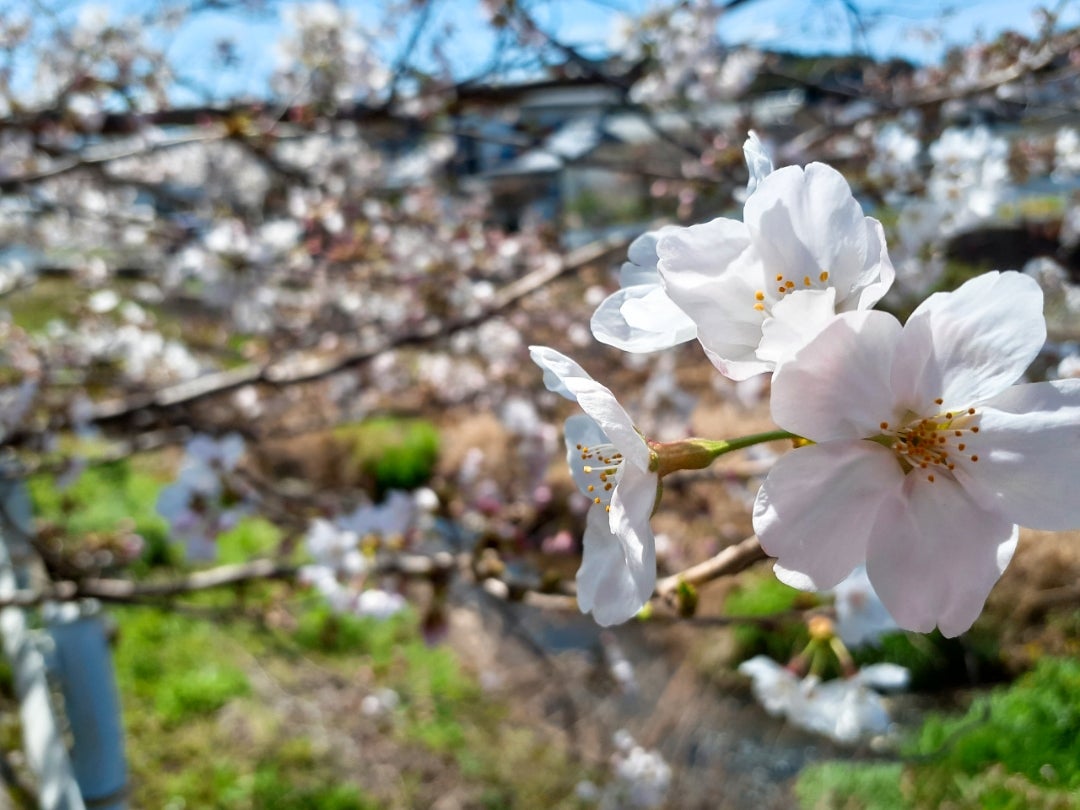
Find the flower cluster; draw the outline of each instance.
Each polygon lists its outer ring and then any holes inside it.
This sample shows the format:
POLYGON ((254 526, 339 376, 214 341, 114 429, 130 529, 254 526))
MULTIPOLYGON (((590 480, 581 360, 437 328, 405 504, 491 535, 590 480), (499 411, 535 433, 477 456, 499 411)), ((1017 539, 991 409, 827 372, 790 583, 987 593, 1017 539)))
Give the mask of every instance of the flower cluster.
MULTIPOLYGON (((1080 527, 1080 503, 1069 494, 1080 448, 1080 379, 1017 384, 1046 341, 1042 289, 1031 276, 1012 271, 988 273, 925 300, 903 324, 889 313, 873 310, 895 278, 881 224, 864 213, 841 174, 822 163, 775 169, 753 134, 744 147, 751 177, 741 221, 727 218, 645 234, 632 245, 619 290, 600 304, 591 324, 596 339, 630 352, 657 351, 696 337, 716 369, 735 381, 771 371, 771 418, 798 446, 777 461, 755 497, 753 525, 781 580, 800 589, 833 589, 861 564, 890 618, 904 629, 958 635, 972 624, 1015 550, 1019 524, 1052 531, 1080 527)), ((568 459, 576 484, 594 502, 587 519, 583 561, 577 577, 579 606, 605 625, 627 620, 650 599, 655 582, 655 549, 649 518, 659 499, 660 478, 673 470, 705 467, 718 455, 779 434, 726 442, 688 440, 669 446, 646 439, 612 394, 567 357, 544 347, 532 347, 532 358, 544 369, 547 388, 578 403, 586 414, 566 421, 568 459)), ((951 139, 932 150, 935 162, 966 172, 973 140, 951 139)))
POLYGON ((427 502, 429 490, 421 490, 414 494, 401 491, 391 491, 381 504, 362 504, 351 512, 331 520, 319 518, 312 521, 304 538, 305 546, 312 560, 300 570, 300 580, 318 591, 334 611, 385 620, 406 608, 406 599, 397 589, 383 586, 378 569, 377 553, 385 549, 401 549, 416 531, 421 511, 427 502))

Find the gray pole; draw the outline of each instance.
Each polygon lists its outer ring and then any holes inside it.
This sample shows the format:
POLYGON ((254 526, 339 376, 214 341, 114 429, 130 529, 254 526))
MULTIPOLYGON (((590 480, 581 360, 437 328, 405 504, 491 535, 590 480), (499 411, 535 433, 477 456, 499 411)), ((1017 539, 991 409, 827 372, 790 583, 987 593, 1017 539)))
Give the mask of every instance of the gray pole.
POLYGON ((95 810, 126 810, 125 796, 127 781, 120 708, 111 657, 99 605, 94 599, 78 603, 52 604, 43 607, 43 614, 55 646, 53 674, 58 678, 63 694, 67 717, 73 739, 71 758, 75 776, 85 802, 95 810))

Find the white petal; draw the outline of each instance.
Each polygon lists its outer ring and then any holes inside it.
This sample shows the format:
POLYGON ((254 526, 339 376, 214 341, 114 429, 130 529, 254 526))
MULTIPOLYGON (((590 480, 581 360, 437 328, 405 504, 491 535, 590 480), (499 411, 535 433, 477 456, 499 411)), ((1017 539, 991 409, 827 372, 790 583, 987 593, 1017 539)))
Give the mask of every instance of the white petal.
POLYGON ((868 256, 867 231, 862 210, 842 175, 827 165, 812 162, 804 169, 793 166, 778 169, 765 178, 745 203, 744 220, 751 233, 751 238, 766 267, 795 280, 808 276, 816 280, 822 271, 829 271, 831 286, 837 286, 843 298, 864 272, 868 256))
POLYGON ((644 560, 653 559, 651 569, 655 577, 655 542, 649 521, 656 503, 659 480, 657 475, 624 465, 611 498, 609 518, 610 530, 619 537, 624 547, 628 564, 644 565, 644 560))
POLYGON ((774 422, 784 429, 818 442, 836 439, 864 438, 880 434, 880 422, 894 422, 896 416, 889 381, 889 370, 901 326, 892 315, 876 311, 841 313, 807 344, 775 371, 772 383, 771 411, 774 422))
POLYGON ((967 282, 952 293, 936 293, 924 301, 908 319, 899 343, 893 371, 893 386, 902 404, 915 413, 928 415, 949 409, 960 409, 997 394, 1018 380, 1042 347, 1046 337, 1042 292, 1035 280, 1023 274, 1011 271, 986 273, 967 282), (934 405, 937 398, 945 400, 942 406, 934 405))
POLYGON ((819 290, 799 290, 789 294, 773 305, 769 315, 762 324, 762 338, 756 352, 758 358, 775 366, 789 357, 816 335, 832 320, 836 313, 835 301, 836 295, 835 287, 819 290))
POLYGON ((757 359, 754 354, 761 337, 762 313, 753 308, 757 301, 755 294, 763 285, 764 272, 755 252, 750 250, 749 233, 744 224, 734 220, 721 218, 666 234, 658 242, 659 270, 668 296, 697 326, 699 340, 713 363, 724 375, 740 380, 771 369, 770 365, 757 359))
POLYGON ((588 511, 582 563, 577 575, 577 601, 582 612, 591 613, 599 624, 607 626, 627 621, 637 614, 650 597, 655 583, 655 558, 651 562, 651 566, 628 564, 623 546, 609 528, 607 511, 601 506, 594 506, 588 511))
POLYGON ((628 257, 629 261, 623 264, 620 270, 620 287, 635 286, 639 284, 659 284, 660 280, 657 268, 657 244, 660 238, 667 233, 678 230, 680 226, 668 225, 642 234, 631 243, 628 249, 628 257))
POLYGON ((756 133, 751 129, 748 133, 748 137, 743 146, 744 157, 749 171, 749 178, 747 188, 747 196, 751 195, 764 178, 774 171, 772 160, 756 133))
POLYGON ((630 417, 607 388, 594 380, 573 360, 548 347, 530 346, 530 354, 534 362, 544 370, 544 381, 548 389, 578 403, 588 416, 593 418, 610 441, 633 464, 644 470, 649 467, 650 453, 645 442, 636 430, 630 417))
POLYGON ((896 272, 888 254, 884 231, 880 222, 870 217, 865 217, 867 256, 865 265, 848 295, 842 296, 837 305, 838 310, 850 310, 849 301, 858 309, 870 309, 888 292, 895 280, 896 272))
POLYGON ((658 274, 654 285, 642 284, 621 289, 606 298, 593 314, 590 324, 594 337, 599 341, 628 352, 650 352, 665 349, 693 339, 698 335, 695 324, 668 296, 660 284, 658 274))
POLYGON ((937 625, 945 636, 953 637, 968 629, 980 613, 989 592, 1009 562, 1016 544, 1017 530, 1011 522, 975 504, 960 485, 943 475, 931 483, 919 474, 908 475, 903 488, 881 506, 874 523, 867 551, 867 571, 878 594, 901 628, 927 633, 937 625))
POLYGON ((533 345, 529 347, 530 356, 534 363, 543 370, 543 381, 547 389, 572 401, 576 401, 576 396, 567 386, 565 381, 570 378, 591 378, 577 362, 549 347, 533 345))
POLYGON ((895 691, 907 688, 910 682, 910 671, 905 667, 895 664, 886 662, 865 666, 852 678, 858 682, 881 691, 895 691))
POLYGON ((1066 380, 1014 386, 978 407, 980 434, 969 442, 979 457, 979 462, 965 465, 963 483, 982 505, 998 512, 1011 522, 1038 529, 1063 530, 1080 528, 1080 498, 1077 491, 1076 477, 1080 462, 1080 379, 1066 380))
POLYGON ((753 509, 753 525, 762 546, 768 554, 778 558, 780 569, 801 574, 807 580, 793 580, 799 584, 810 584, 815 591, 834 587, 864 560, 872 522, 880 504, 903 485, 903 472, 891 451, 865 440, 806 446, 787 453, 775 464, 758 493, 753 509))

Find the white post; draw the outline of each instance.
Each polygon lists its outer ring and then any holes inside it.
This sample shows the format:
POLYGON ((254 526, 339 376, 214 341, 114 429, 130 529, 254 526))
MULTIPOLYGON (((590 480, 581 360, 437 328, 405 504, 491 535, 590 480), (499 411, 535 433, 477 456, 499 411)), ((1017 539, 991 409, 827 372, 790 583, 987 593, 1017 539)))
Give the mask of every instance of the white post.
MULTIPOLYGON (((67 751, 51 703, 43 658, 28 631, 23 610, 16 607, 0 608, 0 629, 4 652, 13 669, 16 692, 19 699, 24 748, 28 763, 39 781, 39 805, 42 810, 85 810, 85 805, 73 774, 67 751)), ((26 539, 31 528, 31 507, 22 481, 18 479, 0 479, 0 599, 11 597, 29 579, 25 568, 32 551, 26 539)))

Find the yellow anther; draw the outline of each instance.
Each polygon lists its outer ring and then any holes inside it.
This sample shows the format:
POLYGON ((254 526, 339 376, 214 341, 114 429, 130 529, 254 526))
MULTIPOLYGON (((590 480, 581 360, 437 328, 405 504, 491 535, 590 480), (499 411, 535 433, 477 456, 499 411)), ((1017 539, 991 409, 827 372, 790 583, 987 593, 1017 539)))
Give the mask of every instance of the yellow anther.
POLYGON ((765 297, 765 292, 758 290, 755 294, 755 299, 760 302, 760 301, 764 301, 765 297))
POLYGON ((812 283, 810 278, 809 276, 805 276, 803 282, 804 280, 804 285, 809 287, 812 283))
POLYGON ((753 308, 757 311, 764 311, 765 307, 763 303, 756 303, 753 308))
POLYGON ((825 282, 829 279, 829 275, 828 271, 822 271, 819 276, 819 278, 821 282, 825 282))
POLYGON ((600 504, 601 502, 601 498, 598 496, 594 498, 594 504, 600 504))
POLYGON ((881 430, 887 430, 889 426, 888 422, 882 421, 879 426, 881 430))
POLYGON ((783 274, 777 274, 776 279, 777 282, 780 282, 784 280, 784 278, 783 274))
POLYGON ((588 474, 592 474, 593 469, 591 466, 587 465, 586 464, 583 468, 584 473, 588 474))
POLYGON ((789 280, 785 282, 785 287, 789 289, 791 289, 795 287, 795 283, 793 281, 789 280))
POLYGON ((587 490, 589 492, 593 492, 595 489, 594 485, 590 485, 592 484, 588 485, 587 490))
POLYGON ((943 398, 938 397, 940 398, 938 398, 934 400, 935 404, 939 405, 939 406, 943 404, 943 398))

